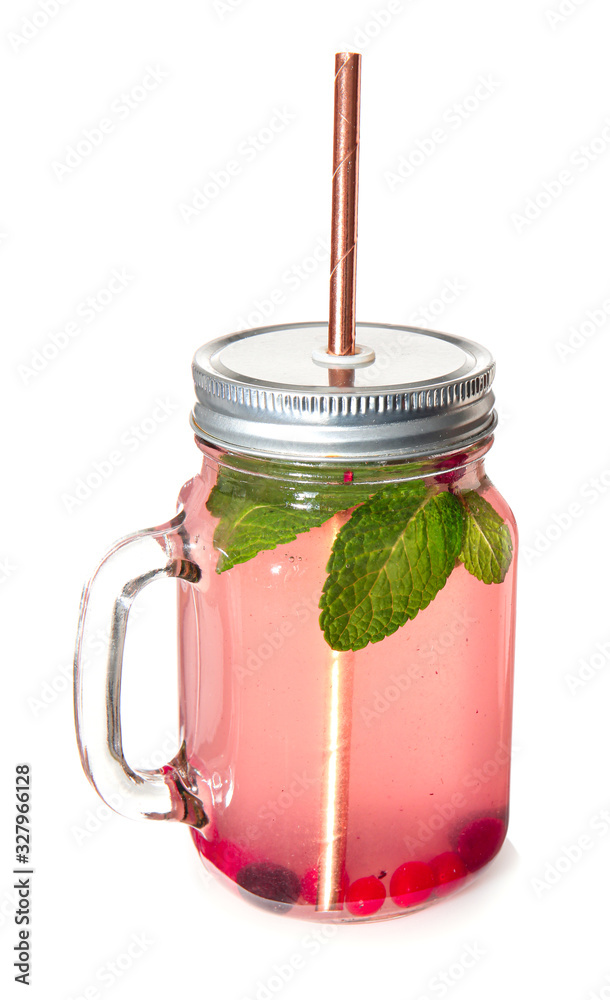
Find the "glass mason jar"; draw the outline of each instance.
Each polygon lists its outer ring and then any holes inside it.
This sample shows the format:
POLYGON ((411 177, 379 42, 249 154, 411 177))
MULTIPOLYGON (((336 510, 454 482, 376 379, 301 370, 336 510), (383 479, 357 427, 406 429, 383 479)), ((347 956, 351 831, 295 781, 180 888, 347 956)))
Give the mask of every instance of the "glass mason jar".
POLYGON ((485 474, 484 461, 493 439, 493 360, 481 346, 445 334, 360 323, 365 364, 333 368, 322 357, 323 323, 248 331, 215 341, 198 351, 193 366, 198 400, 192 421, 203 460, 201 471, 180 491, 177 515, 165 524, 123 539, 105 558, 83 593, 75 669, 77 726, 84 769, 104 799, 125 815, 186 822, 204 863, 245 899, 278 912, 320 920, 349 921, 394 917, 429 904, 469 883, 500 851, 508 823, 517 532, 510 509, 485 474), (159 771, 135 770, 123 757, 120 715, 121 662, 129 609, 141 588, 161 576, 175 577, 178 585, 180 752, 159 771), (107 649, 85 656, 88 629, 109 620, 107 649))

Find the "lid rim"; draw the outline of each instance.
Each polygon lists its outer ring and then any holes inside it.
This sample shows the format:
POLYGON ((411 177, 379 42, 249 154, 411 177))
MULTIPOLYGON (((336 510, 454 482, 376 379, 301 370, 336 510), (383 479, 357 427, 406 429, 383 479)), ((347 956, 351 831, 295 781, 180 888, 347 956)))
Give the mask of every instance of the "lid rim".
MULTIPOLYGON (((232 384, 263 384, 270 388, 275 387, 283 391, 297 388, 301 391, 311 391, 327 394, 343 394, 345 389, 304 383, 281 383, 275 380, 269 382, 245 375, 229 374, 226 370, 221 373, 218 369, 210 370, 215 363, 215 357, 224 348, 257 335, 295 330, 327 329, 328 323, 324 321, 307 321, 303 322, 265 326, 243 330, 216 338, 199 347, 193 356, 192 365, 193 377, 213 374, 217 378, 232 384), (205 369, 200 363, 204 360, 209 363, 205 369)), ((471 356, 475 364, 469 369, 471 378, 488 370, 495 372, 495 361, 487 348, 476 341, 434 330, 402 325, 358 321, 356 328, 357 332, 361 329, 392 331, 400 333, 413 333, 452 344, 471 356)), ((441 381, 462 380, 465 376, 453 373, 409 383, 410 390, 437 384, 441 381)), ((376 385, 354 387, 352 392, 357 393, 396 391, 396 382, 376 385)), ((367 377, 368 367, 359 370, 356 366, 359 375, 367 377)))

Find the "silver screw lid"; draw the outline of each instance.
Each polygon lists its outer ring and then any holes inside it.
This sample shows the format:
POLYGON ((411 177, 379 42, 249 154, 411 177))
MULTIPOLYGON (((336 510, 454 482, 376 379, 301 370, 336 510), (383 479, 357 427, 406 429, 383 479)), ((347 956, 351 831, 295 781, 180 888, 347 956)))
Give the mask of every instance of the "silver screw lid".
POLYGON ((256 456, 292 458, 301 461, 382 461, 436 455, 464 448, 490 435, 497 423, 491 387, 496 365, 487 349, 472 341, 435 331, 373 323, 357 323, 356 332, 360 352, 346 379, 344 365, 339 380, 325 357, 328 323, 310 322, 245 330, 213 340, 196 351, 192 366, 197 400, 190 420, 197 437, 229 450, 256 456))

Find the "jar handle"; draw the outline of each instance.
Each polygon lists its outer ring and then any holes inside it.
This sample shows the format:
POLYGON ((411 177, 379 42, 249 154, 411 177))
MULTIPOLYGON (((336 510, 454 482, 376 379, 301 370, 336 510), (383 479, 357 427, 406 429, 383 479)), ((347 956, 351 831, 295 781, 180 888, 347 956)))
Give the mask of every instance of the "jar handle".
POLYGON ((193 584, 199 580, 201 570, 184 556, 184 509, 163 525, 133 534, 118 541, 104 556, 82 593, 74 666, 74 703, 77 738, 84 771, 102 799, 116 811, 127 817, 178 821, 202 829, 209 821, 201 802, 190 786, 184 744, 172 762, 158 769, 144 770, 131 767, 124 757, 120 708, 123 656, 129 613, 136 597, 148 584, 165 577, 181 579, 193 584))

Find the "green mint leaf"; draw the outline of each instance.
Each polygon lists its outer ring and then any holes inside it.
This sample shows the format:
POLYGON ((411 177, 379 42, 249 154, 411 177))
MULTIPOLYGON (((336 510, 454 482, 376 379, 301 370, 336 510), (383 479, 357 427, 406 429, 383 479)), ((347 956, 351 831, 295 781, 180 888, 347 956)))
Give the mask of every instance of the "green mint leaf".
POLYGON ((454 567, 462 546, 465 508, 452 493, 432 490, 418 480, 383 488, 356 510, 337 535, 327 567, 328 574, 320 602, 320 624, 328 644, 335 650, 358 650, 393 633, 428 605, 444 585, 454 567))
POLYGON ((298 484, 246 474, 221 466, 217 482, 211 492, 206 506, 212 515, 220 519, 214 533, 214 546, 219 552, 216 568, 217 573, 227 571, 237 564, 251 560, 258 552, 294 541, 298 534, 321 525, 338 512, 351 508, 369 497, 375 486, 351 483, 322 486, 298 484))
POLYGON ((487 584, 500 583, 504 580, 512 559, 513 548, 511 536, 507 525, 488 501, 474 491, 469 491, 459 495, 466 513, 463 545, 459 558, 464 564, 467 570, 479 580, 487 584))

